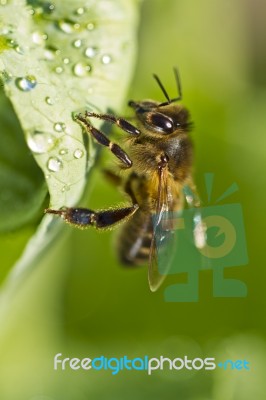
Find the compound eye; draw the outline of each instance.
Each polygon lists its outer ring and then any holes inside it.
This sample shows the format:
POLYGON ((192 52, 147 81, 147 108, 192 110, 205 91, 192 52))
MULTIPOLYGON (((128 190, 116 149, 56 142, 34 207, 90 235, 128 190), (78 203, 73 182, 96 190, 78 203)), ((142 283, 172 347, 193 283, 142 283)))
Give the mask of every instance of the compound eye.
POLYGON ((154 128, 162 133, 168 134, 173 132, 174 130, 174 124, 171 118, 161 113, 158 112, 154 113, 156 112, 152 113, 149 113, 149 117, 148 120, 149 122, 154 128))

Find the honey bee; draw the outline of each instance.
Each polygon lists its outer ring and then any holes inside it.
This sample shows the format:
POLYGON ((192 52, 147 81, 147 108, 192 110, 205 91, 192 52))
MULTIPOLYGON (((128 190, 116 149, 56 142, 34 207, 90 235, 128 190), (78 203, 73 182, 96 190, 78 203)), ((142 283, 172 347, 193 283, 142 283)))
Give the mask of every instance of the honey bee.
MULTIPOLYGON (((166 100, 162 103, 153 100, 129 101, 128 105, 134 110, 136 127, 123 118, 118 118, 110 114, 100 114, 92 112, 77 115, 76 119, 93 138, 99 144, 107 147, 120 162, 118 168, 122 174, 117 174, 108 170, 107 175, 116 185, 120 185, 131 200, 132 204, 127 207, 94 211, 89 209, 81 208, 63 208, 59 210, 46 209, 45 212, 59 215, 67 222, 81 228, 92 226, 99 229, 109 228, 120 222, 125 221, 118 239, 118 254, 121 262, 126 265, 141 265, 148 263, 148 279, 151 290, 155 292, 163 280, 166 272, 158 271, 158 244, 162 243, 165 248, 169 248, 168 253, 172 252, 174 228, 171 224, 167 227, 162 228, 162 215, 183 209, 185 198, 189 206, 198 206, 198 200, 192 178, 192 143, 189 133, 191 126, 190 116, 188 110, 178 103, 182 98, 182 93, 178 70, 174 67, 174 72, 177 89, 177 97, 171 99, 157 75, 153 75, 166 100), (124 144, 126 151, 117 144, 112 142, 103 132, 95 128, 90 122, 90 118, 97 118, 117 126, 127 134, 124 144), (189 194, 184 193, 184 187, 190 188, 189 194)), ((163 269, 167 270, 169 264, 167 260, 163 269)))

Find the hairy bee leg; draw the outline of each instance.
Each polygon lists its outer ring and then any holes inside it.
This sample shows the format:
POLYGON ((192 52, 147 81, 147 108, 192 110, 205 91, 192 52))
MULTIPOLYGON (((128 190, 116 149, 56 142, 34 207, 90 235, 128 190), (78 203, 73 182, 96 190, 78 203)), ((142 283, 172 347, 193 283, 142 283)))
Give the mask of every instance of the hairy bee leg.
POLYGON ((86 114, 85 112, 86 117, 94 117, 108 122, 116 125, 124 131, 132 135, 138 136, 141 132, 134 126, 124 119, 122 118, 116 118, 115 116, 107 114, 100 114, 86 111, 86 114))
POLYGON ((137 201, 134 192, 132 188, 132 185, 133 181, 138 179, 137 175, 135 173, 131 173, 130 177, 128 179, 125 184, 124 189, 126 193, 130 196, 133 203, 137 203, 137 201))
POLYGON ((133 206, 123 208, 104 210, 94 211, 89 209, 83 208, 65 208, 60 210, 46 209, 44 213, 49 213, 58 215, 62 218, 67 222, 80 228, 84 228, 92 226, 98 229, 102 229, 110 227, 115 224, 123 220, 128 218, 135 213, 139 207, 137 204, 131 205, 133 206))
MULTIPOLYGON (((132 184, 133 180, 137 179, 137 175, 135 173, 131 173, 124 186, 123 185, 124 190, 130 197, 133 204, 137 204, 138 203, 136 198, 132 189, 132 184)), ((114 173, 114 172, 107 169, 105 169, 101 172, 103 172, 107 180, 116 186, 122 186, 122 178, 114 173)))
POLYGON ((112 171, 108 169, 103 169, 102 172, 107 180, 112 183, 112 184, 116 186, 120 186, 122 182, 122 178, 116 174, 112 171))
POLYGON ((132 166, 132 162, 131 160, 125 151, 118 145, 117 144, 110 141, 103 132, 93 127, 86 119, 86 118, 79 114, 76 118, 85 125, 85 126, 97 142, 102 145, 108 147, 115 156, 121 161, 122 161, 126 168, 130 168, 132 166))

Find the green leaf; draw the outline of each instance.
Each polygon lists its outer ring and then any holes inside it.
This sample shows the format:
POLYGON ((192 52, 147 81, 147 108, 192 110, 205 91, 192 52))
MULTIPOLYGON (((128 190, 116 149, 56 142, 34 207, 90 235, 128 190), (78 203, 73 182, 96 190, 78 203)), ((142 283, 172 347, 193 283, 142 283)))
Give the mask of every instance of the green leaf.
MULTIPOLYGON (((87 1, 84 8, 82 2, 55 1, 50 9, 48 3, 40 1, 29 1, 30 6, 26 7, 24 2, 16 0, 1 7, 1 21, 3 36, 10 45, 8 49, 4 45, 0 58, 0 70, 3 76, 5 92, 11 101, 26 135, 28 145, 45 176, 51 199, 51 206, 55 208, 76 204, 84 189, 87 167, 86 149, 84 145, 81 128, 72 118, 73 114, 85 108, 99 109, 103 112, 108 108, 116 109, 121 105, 132 69, 135 45, 133 39, 134 31, 129 28, 135 24, 133 3, 124 0, 103 2, 87 1)), ((89 156, 90 166, 92 163, 92 152, 89 156)))
MULTIPOLYGON (((46 182, 50 197, 50 207, 72 206, 78 203, 86 185, 88 172, 93 165, 95 152, 91 142, 89 148, 85 146, 81 126, 72 118, 76 113, 89 109, 105 112, 110 109, 117 111, 121 108, 133 69, 136 47, 137 1, 120 0, 114 1, 55 1, 51 3, 39 0, 0 2, 0 72, 5 93, 11 102, 21 127, 12 128, 14 140, 8 137, 9 124, 5 123, 6 129, 1 132, 7 150, 8 162, 1 164, 0 181, 1 187, 13 188, 10 195, 13 201, 0 204, 1 212, 6 215, 3 221, 3 229, 13 229, 30 220, 38 211, 45 195, 43 181, 38 170, 22 160, 23 167, 15 162, 10 163, 12 154, 23 154, 22 159, 30 154, 21 143, 21 129, 23 130, 28 147, 41 170, 46 182)), ((16 276, 34 264, 42 252, 51 244, 61 228, 59 221, 50 216, 45 216, 36 234, 29 243, 11 276, 16 276)), ((3 106, 4 115, 8 114, 10 109, 3 106)), ((14 118, 9 116, 13 123, 14 118)))
POLYGON ((21 129, 16 116, 11 105, 1 91, 0 94, 0 108, 1 130, 0 165, 0 180, 1 184, 0 203, 0 232, 5 232, 20 228, 27 223, 32 221, 33 217, 38 213, 47 193, 47 189, 41 171, 36 164, 25 143, 21 129))

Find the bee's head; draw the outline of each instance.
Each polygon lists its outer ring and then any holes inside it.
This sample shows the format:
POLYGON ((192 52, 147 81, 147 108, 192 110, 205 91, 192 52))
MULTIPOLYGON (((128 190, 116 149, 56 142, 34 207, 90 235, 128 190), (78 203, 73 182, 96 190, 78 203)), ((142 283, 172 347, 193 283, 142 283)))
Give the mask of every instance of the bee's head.
POLYGON ((170 134, 178 130, 187 131, 190 129, 191 125, 189 113, 187 109, 180 105, 170 103, 168 104, 163 103, 161 104, 157 102, 150 100, 144 100, 146 101, 137 102, 131 101, 127 104, 134 109, 136 117, 140 123, 144 125, 146 129, 158 134, 166 135, 170 134))
POLYGON ((140 123, 144 125, 145 128, 153 132, 165 135, 170 134, 178 130, 188 131, 191 126, 191 122, 189 120, 189 111, 180 105, 173 104, 182 99, 182 93, 180 80, 177 68, 174 68, 174 72, 178 91, 178 97, 170 99, 169 95, 157 75, 153 75, 164 95, 167 101, 162 103, 151 100, 146 100, 138 102, 129 101, 128 105, 134 109, 136 116, 140 123))

